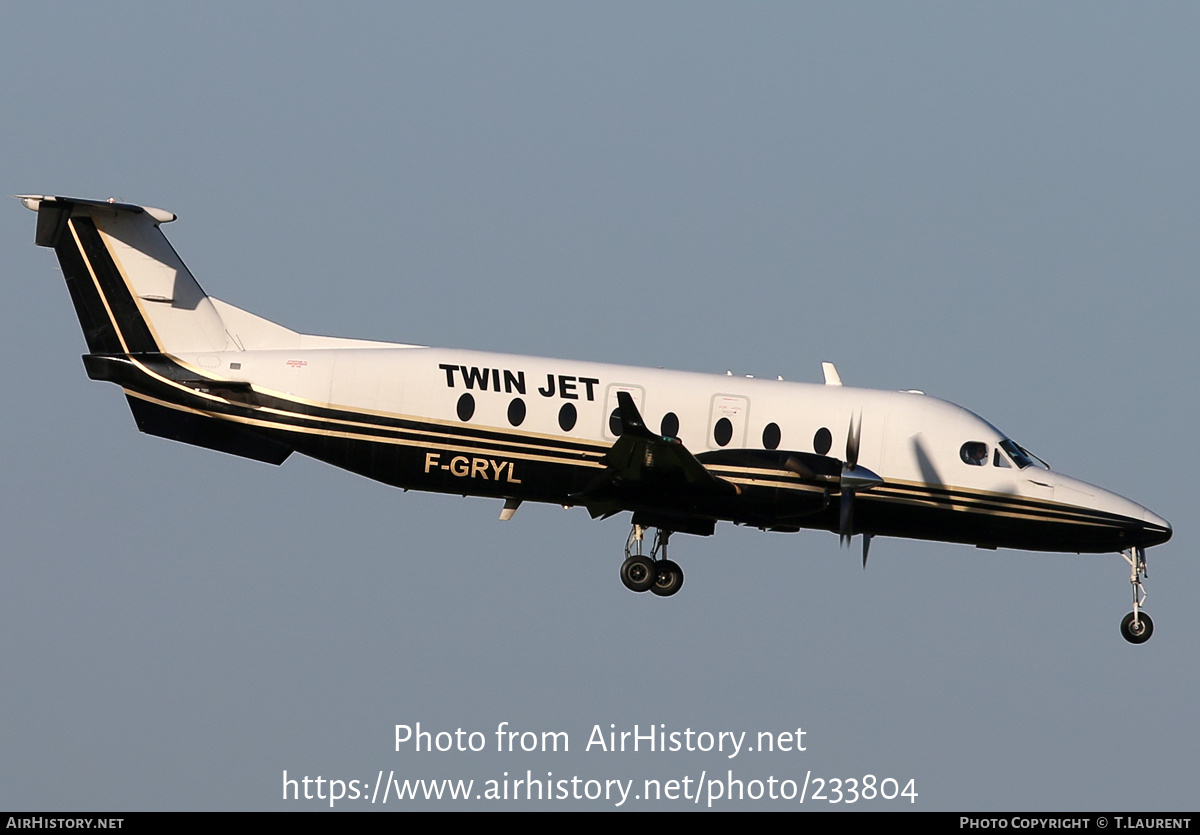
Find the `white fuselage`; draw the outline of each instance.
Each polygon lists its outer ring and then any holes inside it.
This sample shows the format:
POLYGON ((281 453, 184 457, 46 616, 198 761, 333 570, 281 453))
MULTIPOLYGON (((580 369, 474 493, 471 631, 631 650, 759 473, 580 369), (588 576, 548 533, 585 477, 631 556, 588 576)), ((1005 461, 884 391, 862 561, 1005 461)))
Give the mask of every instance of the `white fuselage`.
MULTIPOLYGON (((766 449, 797 450, 841 457, 853 416, 861 415, 861 464, 892 484, 919 484, 1071 505, 1165 526, 1167 522, 1127 498, 1036 465, 1021 468, 999 446, 1005 436, 991 424, 960 406, 916 392, 895 392, 724 375, 715 375, 471 351, 373 343, 381 347, 234 351, 176 356, 184 364, 209 375, 252 383, 255 389, 314 404, 417 420, 432 426, 466 424, 513 435, 568 439, 606 448, 616 440, 610 418, 617 405, 616 391, 629 391, 651 430, 658 431, 669 412, 677 418, 673 433, 693 453, 725 449, 766 449), (961 457, 964 443, 984 444, 983 464, 970 464, 961 457), (568 432, 562 428, 559 413, 569 403, 577 417, 568 432), (509 418, 511 403, 523 401, 523 420, 516 427, 509 418), (474 406, 467 420, 460 419, 457 405, 469 394, 474 406), (727 419, 732 433, 719 438, 716 425, 727 419), (819 447, 821 430, 827 433, 829 447, 819 447), (773 423, 779 431, 764 440, 764 432, 773 423)), ((440 451, 438 465, 453 458, 453 442, 440 443, 414 442, 440 451)), ((353 425, 340 428, 353 435, 353 425)))

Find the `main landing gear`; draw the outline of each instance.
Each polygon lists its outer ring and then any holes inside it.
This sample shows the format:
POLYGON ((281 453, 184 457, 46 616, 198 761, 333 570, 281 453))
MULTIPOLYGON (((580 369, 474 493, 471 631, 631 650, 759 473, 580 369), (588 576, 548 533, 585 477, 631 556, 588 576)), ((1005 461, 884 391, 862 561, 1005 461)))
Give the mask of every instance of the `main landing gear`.
POLYGON ((1147 595, 1141 579, 1148 576, 1144 548, 1134 547, 1121 552, 1122 556, 1131 567, 1130 581, 1133 588, 1133 610, 1121 620, 1121 635, 1132 644, 1141 644, 1148 640, 1153 632, 1153 620, 1141 610, 1147 595))
POLYGON ((646 527, 635 523, 625 546, 625 559, 621 566, 620 574, 623 584, 633 592, 651 591, 660 597, 670 597, 680 590, 683 583, 683 572, 679 565, 666 558, 667 546, 671 531, 656 529, 650 556, 642 555, 642 546, 646 527))

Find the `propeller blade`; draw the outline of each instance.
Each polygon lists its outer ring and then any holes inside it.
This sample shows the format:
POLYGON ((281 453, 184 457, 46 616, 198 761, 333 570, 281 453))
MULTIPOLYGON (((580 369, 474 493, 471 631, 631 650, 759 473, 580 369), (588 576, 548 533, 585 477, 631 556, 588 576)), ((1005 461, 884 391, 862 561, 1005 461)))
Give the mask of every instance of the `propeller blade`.
POLYGON ((818 476, 812 469, 799 460, 794 456, 789 456, 784 463, 784 468, 789 471, 797 474, 804 478, 812 480, 817 480, 818 476))
POLYGON ((854 469, 857 464, 859 455, 861 424, 861 411, 852 416, 850 422, 848 431, 846 451, 846 464, 849 469, 854 469))
MULTIPOLYGON (((851 416, 848 431, 846 449, 846 457, 839 480, 839 487, 841 495, 839 526, 839 536, 841 544, 848 547, 854 534, 853 523, 853 508, 855 492, 859 490, 866 490, 883 483, 884 479, 866 467, 859 467, 857 463, 860 451, 861 429, 861 411, 851 416)), ((863 565, 865 570, 869 550, 870 534, 864 534, 863 547, 863 565)))
POLYGON ((843 490, 841 495, 840 510, 839 536, 840 542, 843 546, 849 546, 853 535, 853 490, 843 490))

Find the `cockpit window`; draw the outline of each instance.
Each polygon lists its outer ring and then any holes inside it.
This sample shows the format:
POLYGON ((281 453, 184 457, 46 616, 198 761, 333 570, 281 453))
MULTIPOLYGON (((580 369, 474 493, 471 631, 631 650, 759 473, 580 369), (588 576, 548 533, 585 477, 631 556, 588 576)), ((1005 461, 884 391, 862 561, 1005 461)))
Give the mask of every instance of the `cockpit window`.
POLYGON ((1011 465, 999 447, 994 450, 993 461, 993 466, 1001 468, 1011 468, 1011 465))
POLYGON ((1023 469, 1029 466, 1037 466, 1049 470, 1049 465, 1041 459, 1024 449, 1010 439, 1006 439, 1001 441, 999 445, 1019 467, 1023 469))
POLYGON ((988 448, 986 443, 977 441, 968 441, 961 446, 960 453, 960 457, 965 463, 976 466, 982 466, 986 464, 988 456, 988 448))

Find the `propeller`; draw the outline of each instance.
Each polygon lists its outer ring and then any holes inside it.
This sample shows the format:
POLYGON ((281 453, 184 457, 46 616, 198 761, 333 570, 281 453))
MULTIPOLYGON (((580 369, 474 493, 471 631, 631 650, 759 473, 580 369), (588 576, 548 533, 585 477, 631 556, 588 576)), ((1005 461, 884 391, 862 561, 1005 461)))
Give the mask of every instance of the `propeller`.
MULTIPOLYGON (((866 467, 858 465, 861 442, 861 411, 852 415, 848 429, 845 459, 841 462, 841 474, 819 473, 794 455, 788 457, 783 465, 786 469, 812 481, 830 483, 836 482, 840 495, 839 518, 839 538, 842 545, 848 546, 854 534, 853 521, 855 492, 867 490, 883 483, 884 479, 866 467)), ((872 534, 863 534, 863 564, 865 569, 872 534)))
MULTIPOLYGON (((867 468, 858 466, 861 437, 861 411, 852 415, 848 429, 846 453, 839 482, 840 489, 839 538, 842 545, 848 546, 854 534, 853 527, 854 499, 856 491, 865 490, 883 483, 883 479, 867 468)), ((865 569, 869 547, 870 535, 864 535, 863 565, 865 569)))

